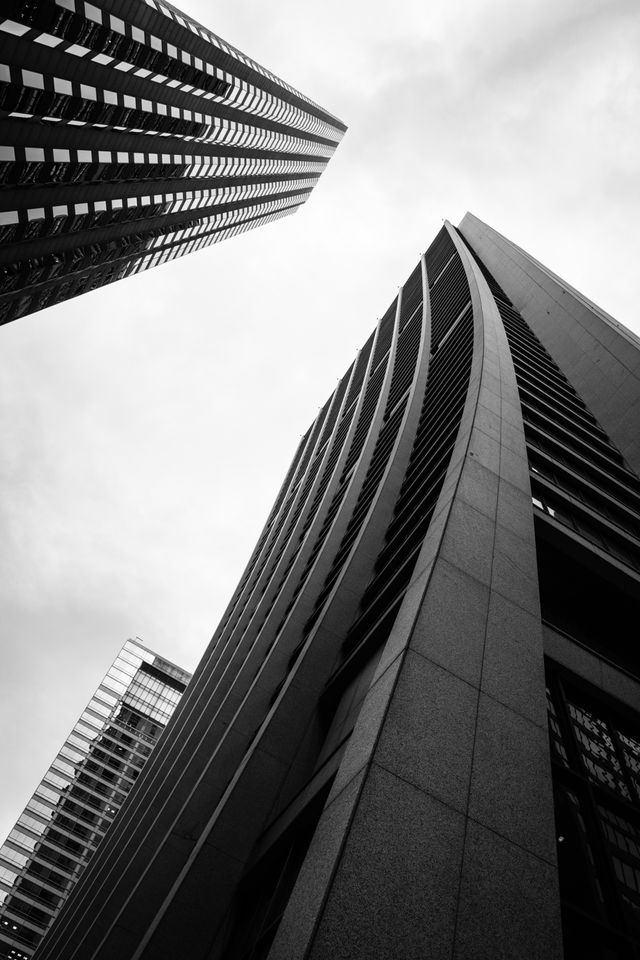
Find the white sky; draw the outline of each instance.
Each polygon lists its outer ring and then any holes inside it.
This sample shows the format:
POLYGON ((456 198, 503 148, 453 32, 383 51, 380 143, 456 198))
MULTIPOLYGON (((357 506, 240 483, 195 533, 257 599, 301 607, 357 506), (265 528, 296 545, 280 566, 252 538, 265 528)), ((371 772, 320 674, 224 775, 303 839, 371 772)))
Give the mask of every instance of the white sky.
POLYGON ((640 194, 640 7, 636 0, 453 0, 437 5, 420 0, 326 0, 312 5, 293 0, 220 0, 183 0, 182 8, 345 121, 350 129, 309 201, 296 215, 0 328, 0 636, 3 654, 0 676, 1 751, 0 840, 5 836, 125 638, 132 636, 188 669, 194 668, 248 559, 300 436, 446 217, 457 223, 468 208, 532 254, 637 333, 640 194))

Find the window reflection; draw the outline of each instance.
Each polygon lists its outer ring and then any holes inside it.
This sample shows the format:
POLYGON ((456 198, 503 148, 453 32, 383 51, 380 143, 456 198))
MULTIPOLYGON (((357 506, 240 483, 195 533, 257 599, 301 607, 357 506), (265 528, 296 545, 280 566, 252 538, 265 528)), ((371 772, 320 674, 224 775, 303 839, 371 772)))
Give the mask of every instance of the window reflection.
POLYGON ((633 727, 635 720, 620 706, 594 689, 549 664, 548 713, 556 812, 556 824, 566 957, 571 960, 588 956, 598 958, 634 956, 632 944, 640 948, 640 793, 638 787, 638 772, 640 765, 640 739, 633 727))

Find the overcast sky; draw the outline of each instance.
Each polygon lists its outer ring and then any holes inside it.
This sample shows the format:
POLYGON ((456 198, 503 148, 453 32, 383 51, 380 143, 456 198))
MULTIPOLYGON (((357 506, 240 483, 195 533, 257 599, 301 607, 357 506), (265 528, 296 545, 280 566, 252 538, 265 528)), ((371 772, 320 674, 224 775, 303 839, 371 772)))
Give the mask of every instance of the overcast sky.
POLYGON ((2 644, 0 840, 6 834, 125 638, 138 635, 149 647, 193 670, 244 567, 301 435, 445 218, 457 223, 468 208, 532 254, 637 333, 640 200, 640 7, 637 0, 449 0, 445 3, 325 0, 310 5, 294 0, 182 0, 181 8, 348 123, 349 130, 309 201, 296 215, 0 328, 0 627, 2 644))

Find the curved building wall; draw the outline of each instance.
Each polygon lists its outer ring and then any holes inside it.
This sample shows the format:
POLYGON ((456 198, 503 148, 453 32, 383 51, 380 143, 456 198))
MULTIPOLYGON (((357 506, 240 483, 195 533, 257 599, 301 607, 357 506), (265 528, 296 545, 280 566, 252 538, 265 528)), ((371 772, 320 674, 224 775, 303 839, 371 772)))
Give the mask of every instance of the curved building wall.
POLYGON ((640 473, 640 343, 637 336, 520 248, 472 215, 468 213, 460 224, 461 233, 490 270, 499 277, 501 284, 526 322, 553 356, 580 395, 624 454, 634 471, 640 473))
MULTIPOLYGON (((578 960, 589 942, 630 959, 635 948, 631 885, 615 887, 620 851, 602 849, 600 871, 613 892, 605 905, 591 904, 592 923, 584 937, 576 921, 587 901, 575 901, 572 877, 582 869, 564 841, 571 784, 595 824, 602 808, 635 827, 640 788, 630 772, 640 765, 634 645, 611 637, 596 610, 599 595, 617 611, 616 629, 638 606, 640 483, 488 269, 453 227, 445 223, 304 437, 251 560, 160 747, 141 776, 112 832, 37 956, 59 960, 223 960, 361 958, 561 957, 563 923, 566 960, 578 960), (588 767, 590 751, 607 750, 605 734, 589 735, 609 723, 625 788, 611 801, 606 780, 588 767), (591 601, 578 597, 580 577, 589 577, 591 601), (545 699, 545 662, 551 707, 545 699)), ((584 842, 597 845, 607 822, 605 815, 584 842)))
POLYGON ((404 956, 466 957, 477 954, 479 933, 485 950, 508 944, 506 956, 559 957, 560 944, 542 657, 528 473, 513 368, 499 317, 486 283, 462 244, 452 233, 471 299, 473 353, 452 452, 406 592, 387 639, 301 873, 269 957, 309 956, 394 957, 401 947, 404 956))

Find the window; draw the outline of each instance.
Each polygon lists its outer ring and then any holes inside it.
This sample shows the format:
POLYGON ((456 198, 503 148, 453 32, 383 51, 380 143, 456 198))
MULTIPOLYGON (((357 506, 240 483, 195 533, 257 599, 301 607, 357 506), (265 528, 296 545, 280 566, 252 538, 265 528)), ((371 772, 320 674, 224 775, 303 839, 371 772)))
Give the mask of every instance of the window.
POLYGON ((572 960, 588 956, 595 959, 635 957, 632 945, 640 946, 640 732, 637 718, 627 709, 565 671, 548 664, 548 717, 554 787, 560 882, 566 959, 572 960))
POLYGON ((71 82, 67 80, 55 77, 53 79, 54 92, 61 94, 71 96, 73 92, 71 82))
POLYGON ((23 69, 22 72, 23 83, 28 86, 44 90, 44 78, 42 74, 35 72, 23 69))

